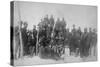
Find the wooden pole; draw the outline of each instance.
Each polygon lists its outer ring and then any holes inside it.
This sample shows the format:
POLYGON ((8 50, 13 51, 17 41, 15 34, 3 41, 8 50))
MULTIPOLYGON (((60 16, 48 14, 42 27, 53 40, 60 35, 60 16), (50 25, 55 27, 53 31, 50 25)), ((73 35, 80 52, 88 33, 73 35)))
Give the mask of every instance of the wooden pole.
MULTIPOLYGON (((56 23, 56 21, 53 26, 53 29, 51 35, 51 40, 50 44, 52 44, 53 40, 54 39, 52 39, 54 35, 54 31, 56 23)), ((52 45, 50 45, 51 47, 52 49, 52 45)))
POLYGON ((21 27, 22 23, 21 25, 21 18, 20 7, 20 3, 18 2, 16 2, 18 7, 18 11, 19 21, 18 23, 19 27, 19 32, 20 44, 20 58, 24 57, 23 56, 23 47, 22 36, 21 29, 22 25, 21 27))
POLYGON ((38 39, 39 31, 37 27, 37 38, 36 42, 37 40, 36 45, 36 55, 38 55, 38 53, 39 47, 38 49, 39 43, 38 39))

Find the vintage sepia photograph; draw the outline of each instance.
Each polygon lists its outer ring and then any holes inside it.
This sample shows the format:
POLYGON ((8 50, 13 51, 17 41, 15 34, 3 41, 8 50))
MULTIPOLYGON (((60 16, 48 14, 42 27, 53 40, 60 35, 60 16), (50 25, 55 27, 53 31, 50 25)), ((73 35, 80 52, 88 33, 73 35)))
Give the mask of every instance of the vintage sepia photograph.
POLYGON ((97 26, 97 6, 83 5, 66 4, 52 3, 33 2, 23 1, 12 1, 11 4, 11 65, 16 66, 29 66, 34 65, 51 64, 70 63, 82 62, 86 62, 97 61, 97 31, 98 33, 97 26))

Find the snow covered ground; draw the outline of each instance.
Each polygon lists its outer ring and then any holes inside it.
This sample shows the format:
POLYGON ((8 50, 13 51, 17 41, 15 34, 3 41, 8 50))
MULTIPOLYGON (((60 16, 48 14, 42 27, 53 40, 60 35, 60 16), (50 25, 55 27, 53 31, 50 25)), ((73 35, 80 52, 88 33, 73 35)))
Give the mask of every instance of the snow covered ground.
POLYGON ((76 56, 69 56, 69 51, 66 47, 65 52, 66 52, 65 55, 61 56, 65 59, 57 60, 58 61, 51 59, 41 59, 41 58, 37 56, 31 57, 26 56, 17 60, 14 60, 14 65, 17 66, 26 66, 30 65, 28 66, 32 65, 36 65, 39 64, 37 65, 44 64, 53 64, 62 63, 66 63, 79 62, 92 61, 96 61, 97 59, 98 58, 94 56, 90 56, 86 58, 80 58, 80 56, 74 57, 76 56))

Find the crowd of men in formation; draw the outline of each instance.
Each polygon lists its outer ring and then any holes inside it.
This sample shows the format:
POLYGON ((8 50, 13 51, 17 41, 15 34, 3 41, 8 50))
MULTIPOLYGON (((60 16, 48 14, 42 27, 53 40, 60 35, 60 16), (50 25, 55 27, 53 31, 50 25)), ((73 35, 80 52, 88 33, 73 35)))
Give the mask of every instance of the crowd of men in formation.
MULTIPOLYGON (((89 28, 88 30, 88 28, 84 28, 84 31, 82 31, 80 27, 77 30, 74 24, 73 27, 70 32, 69 28, 63 28, 60 30, 60 28, 58 24, 58 28, 55 28, 53 24, 53 26, 45 25, 44 28, 42 27, 44 29, 41 29, 41 26, 40 28, 41 30, 37 29, 35 25, 33 26, 33 30, 27 30, 27 28, 28 24, 26 23, 21 23, 23 24, 23 28, 21 28, 22 37, 24 57, 26 55, 34 56, 35 54, 36 56, 37 50, 39 54, 41 51, 45 51, 41 53, 46 55, 47 54, 53 53, 52 54, 60 55, 59 56, 59 57, 63 54, 65 53, 65 48, 67 47, 69 49, 70 53, 71 56, 73 53, 77 56, 80 56, 81 58, 83 57, 87 57, 92 54, 91 53, 92 48, 95 48, 96 48, 97 42, 97 33, 96 29, 89 28), (52 27, 49 29, 47 28, 52 27), (50 31, 47 30, 52 30, 50 31), (63 29, 63 31, 61 30, 63 29), (52 34, 53 32, 53 36, 52 34)), ((95 49, 94 50, 94 55, 96 55, 95 53, 95 49)), ((47 17, 44 19, 48 19, 47 17)), ((64 20, 65 19, 61 20, 64 21, 64 20)), ((54 18, 49 18, 52 19, 54 18)), ((61 21, 60 23, 62 24, 61 21)), ((65 23, 64 25, 66 26, 65 23)), ((58 20, 59 22, 59 19, 58 20)), ((17 37, 17 34, 16 35, 17 37)))

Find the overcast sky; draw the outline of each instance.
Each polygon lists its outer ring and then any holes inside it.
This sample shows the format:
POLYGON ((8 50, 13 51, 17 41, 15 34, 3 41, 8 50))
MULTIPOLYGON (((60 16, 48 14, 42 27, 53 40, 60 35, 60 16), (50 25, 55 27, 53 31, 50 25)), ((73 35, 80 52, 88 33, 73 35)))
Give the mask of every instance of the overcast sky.
POLYGON ((49 18, 52 14, 54 17, 56 21, 57 18, 61 18, 60 19, 64 17, 66 21, 67 25, 67 27, 72 28, 72 25, 75 24, 77 28, 79 26, 83 29, 84 27, 88 27, 97 28, 97 7, 95 6, 91 6, 75 5, 63 4, 59 4, 43 3, 29 2, 25 2, 21 1, 23 2, 16 2, 14 8, 15 6, 14 11, 14 21, 15 25, 17 25, 19 20, 19 13, 21 17, 22 22, 23 21, 29 22, 28 23, 28 29, 32 29, 34 24, 35 25, 36 25, 41 21, 39 20, 48 14, 49 18))

